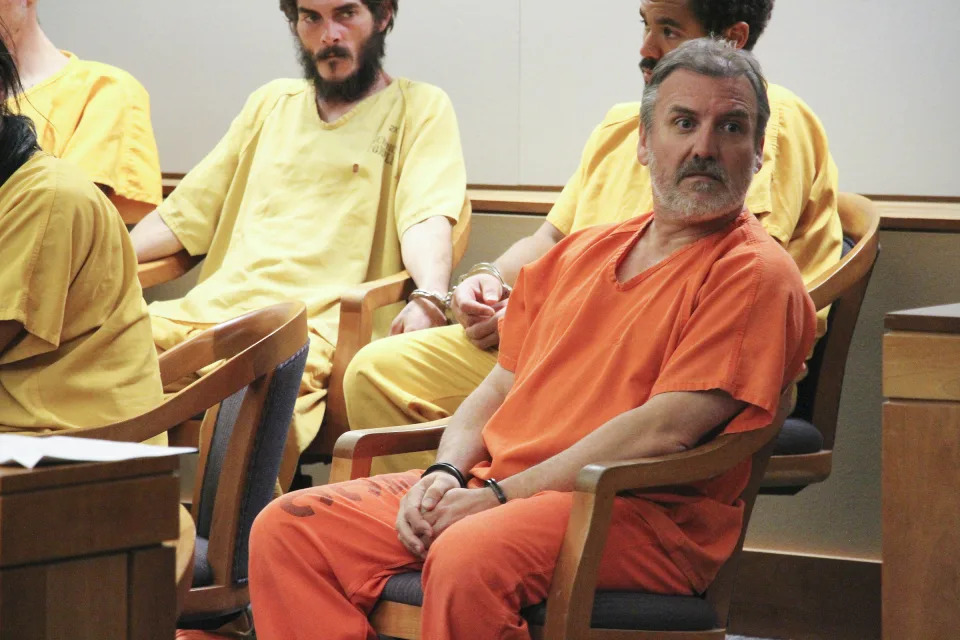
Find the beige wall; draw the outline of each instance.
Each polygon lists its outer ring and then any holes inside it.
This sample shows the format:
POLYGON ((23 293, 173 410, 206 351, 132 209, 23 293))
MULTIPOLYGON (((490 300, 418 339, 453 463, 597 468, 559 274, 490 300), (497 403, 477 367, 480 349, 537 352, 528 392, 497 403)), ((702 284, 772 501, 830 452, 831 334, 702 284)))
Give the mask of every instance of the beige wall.
MULTIPOLYGON (((637 67, 642 29, 638 14, 639 0, 490 0, 405 0, 388 43, 388 67, 394 74, 431 82, 447 90, 459 115, 470 183, 562 185, 574 170, 586 137, 613 103, 639 100, 642 83, 637 67)), ((955 32, 960 19, 960 3, 937 0, 894 1, 778 0, 771 24, 755 50, 771 81, 792 89, 813 107, 828 131, 844 189, 866 193, 960 196, 952 161, 960 139, 960 118, 950 117, 960 99, 960 85, 951 64, 960 57, 960 41, 955 32)), ((41 19, 54 42, 83 56, 123 67, 140 79, 150 93, 164 171, 186 172, 214 145, 251 91, 272 78, 299 74, 289 32, 275 0, 73 0, 39 0, 41 19)))

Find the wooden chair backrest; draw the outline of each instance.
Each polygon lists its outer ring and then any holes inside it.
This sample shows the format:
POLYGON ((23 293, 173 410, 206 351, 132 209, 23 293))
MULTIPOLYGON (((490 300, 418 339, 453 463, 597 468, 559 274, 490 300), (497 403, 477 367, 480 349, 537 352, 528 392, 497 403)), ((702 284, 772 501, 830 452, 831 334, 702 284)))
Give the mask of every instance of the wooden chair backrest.
POLYGON ((840 396, 848 354, 853 334, 871 274, 879 252, 878 230, 880 217, 873 203, 863 196, 841 192, 838 197, 839 212, 844 236, 854 241, 854 246, 838 263, 808 286, 808 290, 818 310, 832 304, 827 335, 821 338, 811 362, 818 362, 816 378, 801 384, 801 398, 799 410, 809 414, 804 416, 820 430, 824 437, 824 450, 832 450, 835 442, 840 396), (811 383, 815 389, 807 388, 811 383), (812 406, 804 406, 812 401, 812 406))
MULTIPOLYGON (((244 497, 248 487, 250 471, 249 467, 272 381, 278 368, 305 349, 308 343, 306 309, 301 301, 274 305, 239 317, 212 328, 162 354, 159 360, 163 384, 178 380, 214 363, 223 362, 217 368, 188 385, 150 412, 117 424, 72 431, 73 436, 126 441, 141 441, 165 431, 245 390, 223 455, 207 533, 209 540, 207 558, 216 579, 215 588, 195 590, 188 597, 185 609, 186 614, 245 606, 246 588, 234 589, 238 527, 243 520, 244 497)), ((201 490, 206 474, 217 411, 210 411, 205 419, 199 442, 199 456, 193 506, 193 519, 210 506, 201 500, 201 490)))
MULTIPOLYGON (((713 607, 721 627, 726 627, 739 558, 742 550, 753 508, 776 441, 775 437, 793 408, 795 386, 791 385, 781 396, 778 412, 770 426, 772 434, 768 442, 751 456, 751 471, 749 480, 740 497, 744 504, 743 521, 739 538, 734 552, 721 568, 704 597, 713 607)), ((718 438, 730 437, 722 435, 718 438)))

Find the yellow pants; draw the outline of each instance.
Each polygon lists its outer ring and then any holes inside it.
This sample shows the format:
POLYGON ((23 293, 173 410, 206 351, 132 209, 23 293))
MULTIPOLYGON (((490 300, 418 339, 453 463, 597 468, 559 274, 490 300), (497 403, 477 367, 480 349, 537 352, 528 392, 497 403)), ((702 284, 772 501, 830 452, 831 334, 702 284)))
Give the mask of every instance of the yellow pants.
MULTIPOLYGON (((309 337, 310 341, 306 365, 295 406, 290 435, 287 440, 280 471, 280 485, 286 490, 295 472, 299 455, 318 434, 324 415, 328 380, 331 370, 334 347, 318 334, 310 330, 309 337)), ((154 340, 159 354, 169 349, 212 326, 175 321, 151 315, 154 340)))
MULTIPOLYGON (((374 341, 359 351, 347 368, 344 381, 344 390, 350 429, 363 429, 426 422, 450 416, 467 396, 481 383, 497 362, 497 352, 478 349, 468 340, 462 327, 458 324, 393 336, 374 341)), ((415 468, 425 468, 435 460, 433 452, 390 456, 375 459, 372 473, 400 472, 415 468)))

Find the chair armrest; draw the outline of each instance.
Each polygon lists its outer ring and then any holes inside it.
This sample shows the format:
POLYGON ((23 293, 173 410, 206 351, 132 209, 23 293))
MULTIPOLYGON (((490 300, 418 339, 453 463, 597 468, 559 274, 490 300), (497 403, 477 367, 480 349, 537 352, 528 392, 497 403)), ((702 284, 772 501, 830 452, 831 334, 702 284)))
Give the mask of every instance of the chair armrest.
POLYGON ((140 263, 138 267, 138 277, 143 290, 175 279, 185 274, 201 260, 203 256, 191 256, 184 250, 167 257, 148 262, 140 263))
POLYGON ((330 476, 330 483, 340 482, 369 476, 372 458, 377 456, 425 451, 436 449, 450 418, 444 419, 417 425, 380 428, 345 432, 338 439, 333 451, 333 464, 330 476))
POLYGON ((768 459, 776 436, 793 407, 795 385, 790 385, 781 395, 779 409, 773 421, 765 427, 746 432, 719 435, 714 439, 689 451, 650 458, 587 465, 579 473, 576 482, 571 513, 548 597, 548 606, 544 634, 546 638, 586 637, 589 629, 599 564, 609 529, 614 499, 618 493, 627 490, 684 484, 715 477, 760 452, 768 459))
POLYGON ((341 296, 337 343, 328 382, 327 408, 323 426, 317 440, 312 443, 308 450, 329 454, 339 436, 349 430, 345 400, 343 392, 343 380, 347 366, 360 349, 370 343, 372 336, 374 311, 382 307, 405 300, 415 287, 412 277, 405 270, 398 273, 353 287, 341 296))

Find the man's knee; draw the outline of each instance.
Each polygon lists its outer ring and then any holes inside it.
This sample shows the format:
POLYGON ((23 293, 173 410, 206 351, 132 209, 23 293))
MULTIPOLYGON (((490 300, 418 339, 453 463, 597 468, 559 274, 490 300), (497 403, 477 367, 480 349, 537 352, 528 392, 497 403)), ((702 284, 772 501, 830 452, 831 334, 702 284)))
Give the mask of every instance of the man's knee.
POLYGON ((382 370, 390 367, 390 361, 394 356, 396 349, 390 347, 384 348, 384 341, 378 340, 363 347, 351 360, 345 372, 343 382, 343 390, 348 410, 348 414, 353 412, 354 408, 368 403, 379 395, 375 381, 382 370))
POLYGON ((503 541, 496 535, 478 535, 474 528, 467 526, 461 521, 446 530, 434 541, 429 550, 423 571, 425 590, 438 591, 446 591, 454 589, 458 592, 470 594, 473 590, 492 586, 500 582, 505 561, 503 541))
MULTIPOLYGON (((251 562, 251 570, 262 563, 268 566, 274 562, 284 562, 284 558, 297 557, 303 554, 295 548, 297 543, 304 539, 305 519, 316 515, 312 506, 298 502, 297 497, 302 492, 294 492, 282 496, 274 500, 263 509, 254 520, 249 539, 249 550, 251 562)), ((322 535, 326 528, 320 527, 312 535, 322 535)))

